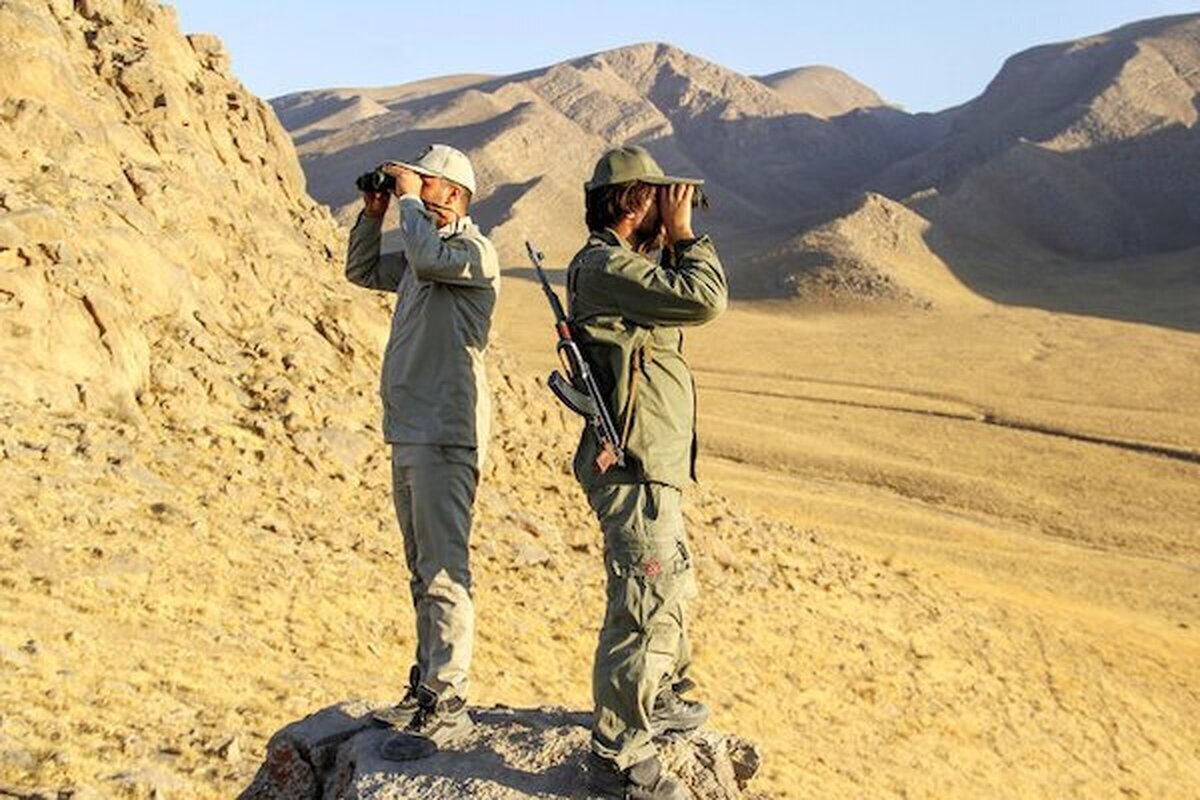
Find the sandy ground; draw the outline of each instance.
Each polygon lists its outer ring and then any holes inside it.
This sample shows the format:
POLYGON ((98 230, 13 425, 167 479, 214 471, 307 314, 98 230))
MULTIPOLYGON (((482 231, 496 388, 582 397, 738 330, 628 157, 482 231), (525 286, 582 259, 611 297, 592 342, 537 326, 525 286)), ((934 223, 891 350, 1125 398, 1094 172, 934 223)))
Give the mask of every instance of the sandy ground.
MULTIPOLYGON (((826 769, 850 781, 831 795, 972 796, 985 784, 988 796, 1188 797, 1200 775, 1200 746, 1178 714, 1200 712, 1200 394, 1200 342, 1195 333, 1004 305, 969 311, 836 313, 782 303, 735 306, 717 323, 693 332, 686 347, 697 374, 706 481, 747 508, 818 531, 837 545, 919 576, 923 588, 953 591, 964 608, 938 608, 966 626, 956 654, 919 659, 920 690, 935 707, 902 725, 888 718, 877 695, 842 716, 825 717, 820 699, 846 681, 837 653, 819 653, 802 625, 784 662, 821 665, 818 682, 775 699, 792 730, 772 724, 777 713, 735 715, 770 742, 786 741, 798 796, 816 796, 831 786, 826 769), (862 761, 835 757, 849 747, 862 761)), ((510 280, 503 334, 540 369, 550 365, 535 319, 542 311, 526 287, 510 280)))
MULTIPOLYGON (((1200 779, 1200 744, 1192 733, 1200 705, 1199 416, 1200 349, 1193 333, 1007 307, 955 312, 816 313, 796 306, 734 306, 724 318, 688 339, 700 389, 705 485, 687 509, 704 591, 695 608, 696 674, 717 726, 757 740, 767 756, 759 788, 780 797, 973 797, 1186 798, 1200 779)), ((172 430, 5 409, 0 508, 0 789, 15 795, 75 788, 80 796, 228 798, 249 781, 271 732, 309 712, 346 698, 386 699, 399 693, 413 639, 382 447, 348 464, 309 463, 245 426, 172 430)), ((590 657, 602 603, 597 530, 564 468, 575 434, 532 380, 551 363, 548 314, 534 285, 514 272, 506 283, 499 328, 510 359, 498 409, 496 456, 481 492, 475 542, 479 631, 473 698, 482 704, 589 706, 590 657)))

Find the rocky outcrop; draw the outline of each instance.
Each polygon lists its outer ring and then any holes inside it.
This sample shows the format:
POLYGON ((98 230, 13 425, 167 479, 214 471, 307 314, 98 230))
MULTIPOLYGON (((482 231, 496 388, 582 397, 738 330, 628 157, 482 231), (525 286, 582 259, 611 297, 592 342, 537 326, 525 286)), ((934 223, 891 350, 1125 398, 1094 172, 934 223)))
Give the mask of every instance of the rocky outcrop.
POLYGON ((180 36, 172 9, 140 0, 92 0, 76 3, 29 1, 0 4, 0 61, 21 68, 0 70, 0 329, 0 356, 7 366, 0 381, 0 398, 62 411, 89 407, 136 421, 155 409, 183 426, 242 414, 257 405, 272 404, 302 426, 354 401, 304 389, 311 381, 291 380, 285 374, 302 361, 347 385, 369 381, 369 364, 351 356, 375 338, 379 325, 351 307, 339 276, 342 235, 328 213, 308 197, 292 144, 268 105, 249 93, 229 72, 229 60, 215 36, 180 36), (264 346, 276 365, 272 378, 249 366, 264 346))
MULTIPOLYGON (((456 747, 413 762, 389 762, 379 755, 380 746, 394 732, 371 723, 369 703, 351 702, 327 708, 279 730, 269 742, 265 761, 238 800, 407 800, 468 797, 484 800, 519 800, 523 798, 586 798, 585 756, 588 746, 590 715, 558 708, 512 709, 503 706, 470 711, 477 727, 468 740, 456 747)), ((661 741, 660 756, 666 769, 680 779, 697 800, 737 800, 757 772, 762 758, 754 745, 742 738, 701 730, 689 736, 672 736, 661 741)))

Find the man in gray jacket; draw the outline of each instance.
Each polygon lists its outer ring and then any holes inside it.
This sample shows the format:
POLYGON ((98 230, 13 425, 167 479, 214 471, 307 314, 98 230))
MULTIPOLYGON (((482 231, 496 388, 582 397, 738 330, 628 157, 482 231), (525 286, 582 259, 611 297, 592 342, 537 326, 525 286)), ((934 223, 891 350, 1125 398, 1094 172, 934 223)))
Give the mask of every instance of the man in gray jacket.
POLYGON ((400 252, 381 253, 381 226, 392 197, 387 193, 364 193, 364 207, 350 235, 345 276, 357 285, 398 294, 382 369, 383 431, 392 447, 393 500, 403 537, 416 620, 417 646, 406 694, 398 705, 375 714, 378 720, 404 732, 384 743, 384 757, 403 759, 421 757, 461 739, 472 728, 466 705, 474 625, 468 546, 474 497, 488 441, 490 405, 483 357, 498 296, 500 273, 496 250, 467 214, 475 187, 473 168, 463 152, 435 143, 412 162, 390 162, 382 169, 395 179, 400 218, 400 252))

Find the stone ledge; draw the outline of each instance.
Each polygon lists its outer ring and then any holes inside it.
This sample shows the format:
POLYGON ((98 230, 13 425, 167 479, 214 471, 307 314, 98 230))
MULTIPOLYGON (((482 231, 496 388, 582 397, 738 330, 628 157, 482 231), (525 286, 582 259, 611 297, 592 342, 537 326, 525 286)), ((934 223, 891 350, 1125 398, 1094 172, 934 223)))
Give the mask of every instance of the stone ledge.
MULTIPOLYGON (((396 800, 470 797, 485 800, 517 800, 523 798, 588 798, 583 767, 588 747, 590 714, 558 708, 514 709, 501 706, 470 711, 478 728, 461 746, 415 762, 388 762, 379 756, 379 746, 392 732, 371 723, 371 705, 355 700, 329 707, 281 729, 270 740, 265 761, 238 800, 396 800)), ((685 784, 697 800, 736 800, 751 797, 743 792, 761 764, 760 753, 751 742, 736 736, 703 729, 687 736, 664 737, 658 747, 665 767, 685 784)))

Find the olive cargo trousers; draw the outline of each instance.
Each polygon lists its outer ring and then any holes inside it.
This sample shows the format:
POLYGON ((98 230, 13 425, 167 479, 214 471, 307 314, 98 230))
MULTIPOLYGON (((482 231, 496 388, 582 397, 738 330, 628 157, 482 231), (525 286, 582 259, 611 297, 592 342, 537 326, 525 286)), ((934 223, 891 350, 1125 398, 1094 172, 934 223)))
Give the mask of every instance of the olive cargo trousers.
POLYGON ((593 680, 594 714, 592 746, 596 753, 612 761, 622 770, 655 754, 649 718, 658 692, 684 678, 690 665, 691 653, 688 639, 686 605, 698 593, 681 510, 681 491, 676 487, 655 483, 630 483, 588 488, 586 495, 602 526, 607 577, 607 604, 594 662, 593 680))
POLYGON ((393 499, 402 536, 416 623, 417 642, 415 660, 421 676, 421 684, 442 697, 467 697, 468 674, 473 648, 474 614, 469 563, 469 543, 473 506, 479 475, 475 448, 416 445, 394 445, 392 449, 393 499))

